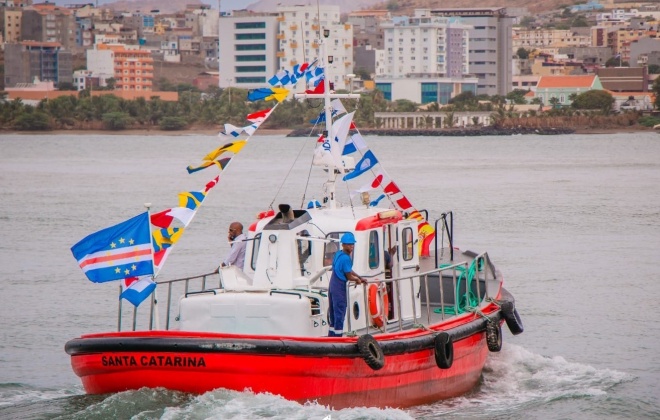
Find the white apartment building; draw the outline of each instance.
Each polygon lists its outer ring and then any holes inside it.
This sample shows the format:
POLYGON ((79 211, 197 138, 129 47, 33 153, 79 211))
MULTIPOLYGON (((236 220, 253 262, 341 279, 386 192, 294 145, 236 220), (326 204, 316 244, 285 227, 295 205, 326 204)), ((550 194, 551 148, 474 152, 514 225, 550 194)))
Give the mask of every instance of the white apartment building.
POLYGON ((512 64, 512 26, 514 18, 507 14, 506 8, 485 8, 443 9, 430 9, 431 16, 460 17, 462 23, 472 27, 469 32, 469 71, 479 79, 477 89, 477 94, 498 95, 505 95, 511 90, 512 64))
POLYGON ((413 17, 396 17, 389 21, 381 23, 384 33, 384 51, 385 59, 383 63, 377 62, 376 73, 376 87, 383 92, 386 99, 393 100, 405 99, 418 103, 438 102, 445 105, 452 97, 468 90, 476 94, 477 78, 469 76, 469 26, 463 24, 456 18, 431 16, 428 9, 418 9, 413 17))
MULTIPOLYGON (((327 58, 332 57, 332 63, 327 62, 325 72, 329 81, 334 84, 335 90, 350 90, 350 78, 346 76, 353 73, 353 25, 340 23, 340 6, 328 5, 312 6, 277 6, 279 29, 277 34, 278 44, 278 69, 290 69, 296 64, 301 64, 321 57, 321 40, 325 40, 327 58), (323 34, 325 29, 329 31, 329 36, 326 40, 323 34)), ((304 88, 301 84, 296 90, 303 90, 304 88)))
POLYGON ((219 23, 219 87, 223 88, 232 87, 237 87, 249 89, 265 87, 268 79, 274 75, 280 69, 277 55, 278 41, 276 37, 279 29, 279 23, 277 14, 269 13, 244 13, 236 12, 234 15, 221 17, 219 23))

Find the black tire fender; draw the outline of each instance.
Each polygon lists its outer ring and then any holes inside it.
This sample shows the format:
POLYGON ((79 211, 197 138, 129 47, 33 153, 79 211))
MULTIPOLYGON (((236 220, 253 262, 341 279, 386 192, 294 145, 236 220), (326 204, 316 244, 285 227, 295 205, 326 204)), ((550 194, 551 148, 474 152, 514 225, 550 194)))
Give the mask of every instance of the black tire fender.
POLYGON ((444 332, 440 332, 434 339, 434 353, 436 364, 439 368, 444 369, 448 369, 452 366, 454 353, 453 348, 453 342, 452 338, 448 333, 444 332))
POLYGON ((489 321, 486 326, 486 336, 487 344, 489 351, 494 352, 499 352, 502 347, 502 333, 500 323, 493 321, 489 321))
POLYGON ((385 363, 384 354, 382 349, 376 340, 370 334, 366 334, 359 337, 357 341, 358 350, 367 365, 374 370, 379 370, 384 367, 385 363))
POLYGON ((524 330, 523 324, 521 319, 517 311, 513 302, 508 301, 501 303, 500 309, 503 317, 506 323, 508 328, 513 335, 521 334, 524 330))

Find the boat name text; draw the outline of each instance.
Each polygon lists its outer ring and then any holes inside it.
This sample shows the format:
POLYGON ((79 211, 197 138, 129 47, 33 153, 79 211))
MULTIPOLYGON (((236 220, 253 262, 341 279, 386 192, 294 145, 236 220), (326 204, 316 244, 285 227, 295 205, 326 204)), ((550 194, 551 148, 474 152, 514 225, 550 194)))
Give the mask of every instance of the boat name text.
POLYGON ((103 366, 108 366, 129 367, 133 366, 154 367, 198 367, 196 368, 206 367, 206 363, 204 357, 188 356, 141 356, 141 357, 122 355, 118 355, 114 356, 101 356, 101 362, 103 366))

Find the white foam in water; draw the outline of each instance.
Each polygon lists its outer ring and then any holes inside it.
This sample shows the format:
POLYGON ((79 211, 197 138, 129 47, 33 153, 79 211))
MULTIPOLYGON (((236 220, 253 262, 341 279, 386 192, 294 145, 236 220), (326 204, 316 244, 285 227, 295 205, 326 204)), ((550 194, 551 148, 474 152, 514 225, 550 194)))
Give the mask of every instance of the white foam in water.
POLYGON ((612 386, 635 379, 630 374, 608 369, 597 369, 588 365, 566 361, 563 357, 557 356, 552 358, 533 353, 520 346, 508 344, 498 353, 490 353, 483 374, 483 381, 478 390, 465 396, 409 410, 416 417, 426 414, 451 414, 468 416, 486 411, 495 414, 509 412, 513 409, 530 404, 543 403, 562 398, 605 395, 612 386))
POLYGON ((78 386, 67 389, 41 389, 19 384, 13 385, 4 383, 0 389, 0 407, 7 407, 17 405, 24 403, 31 403, 40 401, 44 401, 84 394, 83 386, 78 386))
POLYGON ((224 390, 215 390, 196 397, 184 406, 167 408, 161 418, 165 420, 173 420, 193 418, 216 419, 257 419, 261 418, 286 420, 327 419, 336 420, 379 419, 408 420, 412 417, 402 410, 369 408, 353 408, 334 411, 325 406, 313 403, 300 404, 271 394, 254 394, 250 392, 240 392, 224 390))

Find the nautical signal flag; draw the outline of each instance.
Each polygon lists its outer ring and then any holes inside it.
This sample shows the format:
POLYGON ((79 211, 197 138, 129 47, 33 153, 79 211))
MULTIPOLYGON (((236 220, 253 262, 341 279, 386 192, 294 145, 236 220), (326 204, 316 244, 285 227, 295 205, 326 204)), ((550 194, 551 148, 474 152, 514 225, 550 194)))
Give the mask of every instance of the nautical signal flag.
POLYGON ((273 87, 271 88, 260 88, 249 90, 247 98, 250 101, 257 101, 262 100, 266 101, 275 99, 279 102, 285 100, 289 93, 289 90, 284 88, 273 87))
POLYGON ((129 277, 149 275, 154 273, 153 258, 149 228, 149 216, 147 211, 124 222, 107 228, 89 235, 80 241, 71 248, 72 254, 89 280, 97 283, 123 279, 129 277))
POLYGON ((125 299, 137 307, 147 298, 148 298, 155 289, 157 284, 150 279, 152 278, 148 277, 131 277, 122 279, 121 283, 122 291, 120 295, 120 299, 125 299))
POLYGON ((372 168, 378 163, 378 161, 372 151, 368 150, 357 164, 353 172, 346 174, 343 178, 344 181, 355 178, 370 170, 372 168))
POLYGON ((238 140, 227 144, 226 144, 214 150, 202 158, 202 164, 195 167, 191 166, 186 167, 189 174, 199 171, 211 166, 217 166, 221 171, 225 168, 231 159, 231 157, 226 157, 219 159, 220 156, 226 153, 230 153, 237 154, 244 147, 248 140, 238 140))

